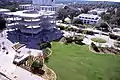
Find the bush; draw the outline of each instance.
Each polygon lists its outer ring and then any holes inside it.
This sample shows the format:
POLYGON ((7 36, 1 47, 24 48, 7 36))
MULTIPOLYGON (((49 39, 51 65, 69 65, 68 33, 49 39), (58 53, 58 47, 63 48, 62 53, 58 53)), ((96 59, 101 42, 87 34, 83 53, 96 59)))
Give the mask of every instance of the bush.
POLYGON ((91 38, 92 41, 100 43, 106 43, 106 40, 105 40, 101 38, 91 38))
POLYGON ((72 43, 73 42, 73 38, 71 37, 65 39, 68 41, 65 43, 72 43))
POLYGON ((43 66, 43 62, 38 60, 36 60, 32 63, 31 68, 32 68, 36 70, 38 70, 42 68, 43 66))
POLYGON ((65 27, 63 26, 56 26, 60 28, 60 30, 65 30, 65 27))
POLYGON ((80 35, 81 36, 75 36, 74 42, 77 44, 82 45, 83 45, 82 40, 83 42, 84 36, 80 35))
POLYGON ((83 30, 79 29, 75 32, 79 33, 83 33, 83 30))
POLYGON ((84 30, 84 32, 83 30, 84 34, 94 35, 94 33, 95 32, 91 31, 84 30))
POLYGON ((93 49, 94 50, 97 52, 99 52, 99 51, 96 45, 95 45, 92 41, 91 46, 93 49))
POLYGON ((41 49, 44 49, 48 47, 51 48, 51 44, 48 42, 46 43, 41 43, 40 46, 41 49))
POLYGON ((46 58, 50 53, 51 53, 50 48, 45 48, 47 49, 43 49, 43 53, 46 58))
POLYGON ((118 40, 120 40, 120 36, 115 35, 113 34, 109 34, 109 37, 112 39, 120 41, 118 40))

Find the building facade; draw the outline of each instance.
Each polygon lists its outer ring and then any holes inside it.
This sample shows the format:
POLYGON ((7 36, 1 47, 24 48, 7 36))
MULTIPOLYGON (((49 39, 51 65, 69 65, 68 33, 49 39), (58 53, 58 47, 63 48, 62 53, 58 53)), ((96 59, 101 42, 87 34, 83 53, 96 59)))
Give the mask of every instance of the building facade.
POLYGON ((20 8, 26 10, 35 10, 42 11, 40 10, 47 11, 56 11, 58 8, 59 7, 63 4, 55 4, 55 0, 32 0, 32 4, 29 4, 19 5, 20 8))
POLYGON ((84 24, 99 24, 101 21, 101 17, 97 16, 99 15, 87 14, 81 14, 77 17, 81 19, 84 24))
POLYGON ((41 6, 45 5, 43 6, 50 5, 55 5, 55 0, 32 0, 33 5, 43 5, 41 6))

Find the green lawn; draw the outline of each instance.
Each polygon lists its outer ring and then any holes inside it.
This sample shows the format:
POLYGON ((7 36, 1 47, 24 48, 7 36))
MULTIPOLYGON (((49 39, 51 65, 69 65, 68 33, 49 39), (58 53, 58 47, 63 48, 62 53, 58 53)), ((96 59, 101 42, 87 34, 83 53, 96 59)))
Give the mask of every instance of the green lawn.
POLYGON ((52 47, 53 53, 50 58, 48 63, 46 63, 48 66, 56 72, 58 80, 120 80, 120 58, 119 56, 103 54, 96 54, 89 51, 88 46, 84 45, 85 46, 80 46, 73 44, 66 45, 55 42, 53 42, 52 47))
POLYGON ((101 38, 92 38, 91 40, 95 42, 102 43, 106 43, 106 40, 105 40, 101 38))

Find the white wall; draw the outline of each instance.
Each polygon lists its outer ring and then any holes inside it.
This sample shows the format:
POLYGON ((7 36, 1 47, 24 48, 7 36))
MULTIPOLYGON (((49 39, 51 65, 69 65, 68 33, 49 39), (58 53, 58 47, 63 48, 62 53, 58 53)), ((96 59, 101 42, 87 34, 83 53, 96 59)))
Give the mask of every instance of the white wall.
POLYGON ((53 3, 52 0, 32 0, 33 4, 37 5, 35 4, 40 5, 54 5, 55 4, 55 0, 53 0, 53 3))

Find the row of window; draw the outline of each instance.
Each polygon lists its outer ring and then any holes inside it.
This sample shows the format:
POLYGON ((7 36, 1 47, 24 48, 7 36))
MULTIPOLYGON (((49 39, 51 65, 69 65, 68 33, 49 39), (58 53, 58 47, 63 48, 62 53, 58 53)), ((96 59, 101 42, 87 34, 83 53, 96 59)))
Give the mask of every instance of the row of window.
POLYGON ((83 23, 88 24, 92 23, 90 24, 96 24, 98 22, 96 21, 92 21, 86 20, 88 21, 84 20, 83 19, 83 23))
POLYGON ((85 20, 81 20, 84 22, 91 22, 96 23, 97 21, 85 20))
POLYGON ((79 18, 86 19, 91 19, 96 20, 100 18, 97 17, 95 18, 83 17, 80 16, 79 18))
POLYGON ((41 7, 36 8, 38 7, 32 7, 24 6, 23 9, 30 9, 34 8, 34 9, 47 10, 52 11, 56 11, 57 8, 55 7, 51 8, 41 7))

